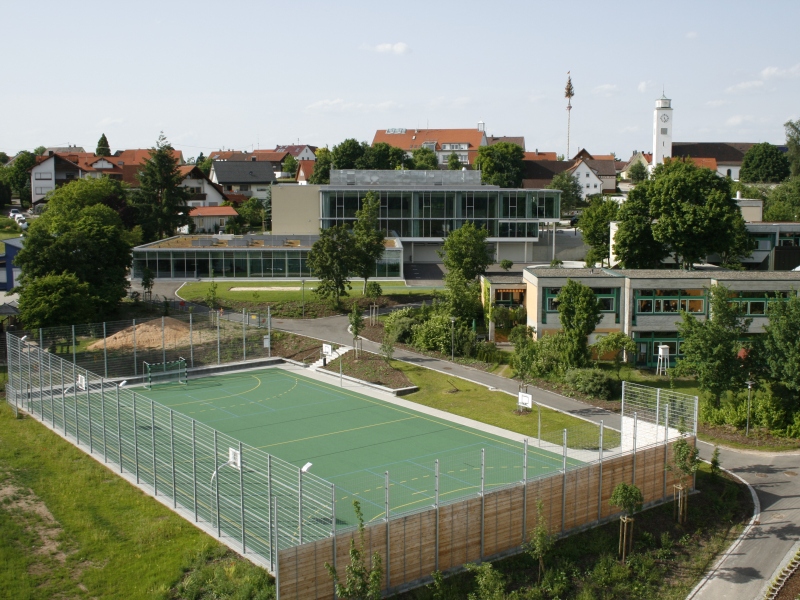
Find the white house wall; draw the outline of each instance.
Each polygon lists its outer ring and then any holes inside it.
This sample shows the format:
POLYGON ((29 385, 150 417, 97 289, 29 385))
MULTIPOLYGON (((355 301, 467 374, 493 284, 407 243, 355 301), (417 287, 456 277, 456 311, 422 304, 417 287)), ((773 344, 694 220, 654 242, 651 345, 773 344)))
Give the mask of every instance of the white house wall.
POLYGON ((31 171, 31 182, 32 202, 35 203, 43 199, 47 193, 55 189, 56 180, 55 177, 55 160, 51 158, 33 167, 31 171))

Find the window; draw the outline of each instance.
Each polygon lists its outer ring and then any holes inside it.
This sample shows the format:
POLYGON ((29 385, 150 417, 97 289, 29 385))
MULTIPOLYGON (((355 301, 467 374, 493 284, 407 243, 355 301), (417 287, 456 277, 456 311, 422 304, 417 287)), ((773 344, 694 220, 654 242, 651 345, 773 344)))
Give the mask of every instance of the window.
POLYGON ((38 180, 51 180, 52 178, 52 173, 46 172, 37 172, 35 175, 35 179, 38 180))
POLYGON ((240 184, 239 187, 239 191, 249 191, 250 189, 250 185, 248 184, 240 184))
POLYGON ((585 175, 586 178, 589 178, 590 176, 591 175, 587 172, 585 175))
POLYGON ((661 135, 667 135, 668 133, 668 129, 666 128, 661 128, 661 135))
POLYGON ((636 314, 677 314, 680 310, 695 314, 705 314, 705 297, 704 290, 700 289, 681 290, 675 289, 643 289, 635 291, 636 297, 636 314))
POLYGON ((225 185, 225 191, 230 192, 234 191, 233 190, 233 186, 231 185, 225 185))
POLYGON ((224 228, 226 220, 225 218, 220 218, 219 221, 219 226, 224 228))
POLYGON ((596 190, 598 186, 595 182, 594 187, 596 190))
POLYGON ((587 189, 590 189, 591 188, 591 184, 587 183, 586 186, 587 189))

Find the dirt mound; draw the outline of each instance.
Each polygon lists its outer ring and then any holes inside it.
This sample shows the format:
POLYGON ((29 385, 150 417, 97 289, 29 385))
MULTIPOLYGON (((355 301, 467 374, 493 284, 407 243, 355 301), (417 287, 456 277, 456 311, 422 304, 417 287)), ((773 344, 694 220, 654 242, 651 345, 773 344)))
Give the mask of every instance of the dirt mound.
MULTIPOLYGON (((160 318, 135 325, 135 340, 137 349, 162 349, 162 322, 160 318)), ((163 342, 168 348, 189 344, 190 331, 189 324, 170 317, 164 317, 163 342)), ((106 338, 106 346, 108 350, 126 349, 134 347, 134 327, 132 326, 106 338)), ((104 340, 100 340, 89 346, 89 350, 104 350, 104 340)), ((195 336, 195 344, 199 341, 195 336)))

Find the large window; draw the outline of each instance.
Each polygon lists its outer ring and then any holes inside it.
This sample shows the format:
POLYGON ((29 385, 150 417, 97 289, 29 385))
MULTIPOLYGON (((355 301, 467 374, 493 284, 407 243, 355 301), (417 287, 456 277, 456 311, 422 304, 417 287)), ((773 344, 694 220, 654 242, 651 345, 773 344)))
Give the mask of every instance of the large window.
MULTIPOLYGON (((613 313, 617 311, 617 300, 619 292, 619 288, 591 288, 600 305, 601 312, 606 312, 613 313)), ((558 301, 557 296, 562 288, 545 288, 546 311, 551 313, 558 312, 558 301)))
POLYGON ((635 291, 635 304, 636 314, 666 314, 684 312, 695 314, 705 314, 705 306, 706 298, 704 289, 641 289, 635 291))
POLYGON ((793 294, 790 292, 753 291, 732 291, 729 295, 732 304, 739 306, 745 316, 760 317, 766 317, 770 303, 783 301, 793 294))

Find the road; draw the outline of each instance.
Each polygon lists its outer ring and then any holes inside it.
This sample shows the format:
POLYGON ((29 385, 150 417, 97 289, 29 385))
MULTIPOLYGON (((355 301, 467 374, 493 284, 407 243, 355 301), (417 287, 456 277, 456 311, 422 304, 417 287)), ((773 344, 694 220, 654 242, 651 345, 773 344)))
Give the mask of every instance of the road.
MULTIPOLYGON (((722 466, 740 477, 754 488, 760 503, 761 515, 740 542, 728 551, 690 598, 701 600, 750 600, 761 597, 767 585, 775 575, 789 553, 795 552, 800 536, 800 453, 773 453, 751 452, 722 449, 720 455, 722 466)), ((394 353, 395 358, 516 394, 519 388, 516 381, 446 361, 398 349, 394 353)), ((273 319, 276 328, 343 345, 352 344, 352 337, 347 330, 348 319, 345 315, 311 320, 273 319)), ((619 430, 621 420, 618 415, 542 389, 528 388, 535 402, 595 422, 602 420, 606 426, 619 430)), ((158 283, 154 293, 172 298, 179 284, 158 283)), ((700 456, 706 460, 711 458, 713 446, 699 441, 700 456)), ((378 352, 379 344, 364 339, 364 350, 378 352)))

